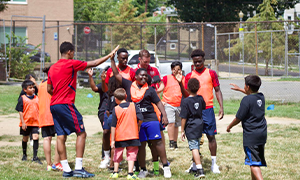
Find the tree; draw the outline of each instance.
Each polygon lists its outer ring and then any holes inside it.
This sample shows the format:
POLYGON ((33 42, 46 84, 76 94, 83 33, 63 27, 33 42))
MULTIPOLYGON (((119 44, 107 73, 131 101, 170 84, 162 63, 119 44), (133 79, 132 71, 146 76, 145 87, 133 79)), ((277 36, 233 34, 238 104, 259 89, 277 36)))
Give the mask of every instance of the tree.
MULTIPOLYGON (((262 4, 259 5, 257 10, 260 12, 252 18, 248 18, 247 22, 257 22, 257 31, 272 30, 284 30, 283 24, 279 22, 271 23, 258 23, 261 21, 273 21, 277 20, 275 16, 274 9, 272 8, 272 4, 277 2, 273 0, 264 0, 262 4)), ((248 57, 245 62, 254 62, 255 58, 256 51, 255 44, 255 34, 253 33, 248 34, 244 33, 244 41, 242 42, 240 38, 235 39, 231 40, 231 44, 235 44, 230 49, 233 54, 237 55, 242 52, 242 47, 243 43, 244 43, 244 48, 245 57, 248 57)), ((259 57, 264 59, 266 64, 265 69, 265 75, 269 75, 269 69, 268 65, 271 58, 271 44, 270 46, 271 33, 258 33, 258 50, 263 51, 259 55, 259 57)), ((285 34, 283 31, 281 32, 272 33, 272 53, 274 62, 279 63, 284 58, 285 46, 285 34)), ((255 23, 247 25, 247 30, 254 32, 255 30, 255 23)), ((224 49, 226 54, 228 54, 228 48, 224 49)))
MULTIPOLYGON (((246 15, 248 11, 252 17, 253 10, 257 9, 262 0, 255 0, 257 1, 249 0, 243 0, 242 2, 238 0, 190 0, 186 1, 178 0, 168 0, 168 4, 174 5, 177 9, 179 17, 182 21, 187 22, 218 22, 239 21, 238 12, 242 10, 246 15)), ((274 13, 278 16, 283 14, 284 9, 293 8, 297 1, 291 0, 272 0, 272 8, 275 9, 274 13)), ((259 8, 257 12, 259 14, 259 8)), ((245 19, 247 18, 245 15, 245 19)))
POLYGON ((7 5, 6 2, 10 0, 0 0, 0 12, 1 12, 7 9, 7 5))
POLYGON ((159 7, 160 7, 168 1, 166 0, 133 0, 132 3, 133 6, 138 8, 137 9, 135 16, 138 16, 144 13, 144 12, 148 12, 147 17, 151 17, 153 12, 159 7))
MULTIPOLYGON (((118 11, 114 12, 110 12, 109 15, 110 16, 109 21, 114 22, 123 22, 137 24, 135 25, 118 25, 112 26, 113 41, 117 41, 121 48, 122 47, 123 47, 127 49, 140 49, 141 43, 141 35, 142 37, 143 47, 145 47, 146 39, 148 39, 145 31, 148 30, 142 26, 140 25, 143 25, 137 22, 140 22, 147 21, 146 13, 144 13, 136 17, 135 16, 136 10, 137 12, 137 7, 133 7, 132 3, 132 0, 124 0, 119 3, 118 11)), ((107 32, 109 36, 111 32, 107 32)))

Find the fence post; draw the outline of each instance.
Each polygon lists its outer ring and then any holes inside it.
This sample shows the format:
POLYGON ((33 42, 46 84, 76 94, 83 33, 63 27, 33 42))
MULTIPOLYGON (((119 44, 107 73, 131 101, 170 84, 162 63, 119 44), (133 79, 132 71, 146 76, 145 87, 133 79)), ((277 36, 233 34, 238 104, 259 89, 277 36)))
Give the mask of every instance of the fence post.
POLYGON ((190 25, 189 28, 189 32, 188 36, 189 34, 188 39, 189 39, 188 50, 189 55, 187 56, 189 56, 189 60, 190 60, 191 50, 190 51, 191 46, 190 43, 191 45, 190 38, 190 25))
POLYGON ((273 60, 272 47, 272 40, 273 42, 272 35, 272 31, 271 34, 271 75, 273 78, 273 60))
POLYGON ((288 76, 288 32, 286 28, 285 31, 285 76, 288 76))
POLYGON ((59 21, 57 21, 57 60, 59 60, 59 21))
POLYGON ((141 41, 140 49, 143 49, 142 44, 142 30, 143 24, 141 22, 140 35, 140 43, 141 41))
POLYGON ((155 51, 155 65, 157 68, 157 47, 156 42, 157 44, 156 40, 157 42, 156 35, 156 26, 155 24, 154 31, 154 37, 155 51))
POLYGON ((178 33, 177 31, 178 35, 177 37, 178 41, 178 46, 177 44, 178 48, 178 59, 180 62, 180 27, 177 23, 177 25, 178 33))
POLYGON ((113 26, 111 24, 111 52, 113 49, 113 37, 112 33, 113 29, 113 26))
POLYGON ((228 34, 229 38, 228 42, 229 50, 229 78, 230 76, 230 55, 231 57, 230 50, 230 34, 228 34))
POLYGON ((74 24, 75 28, 75 36, 74 34, 75 40, 75 50, 76 54, 75 55, 75 59, 79 59, 76 57, 78 56, 78 52, 77 48, 78 44, 78 39, 77 28, 77 24, 74 24))
POLYGON ((204 48, 204 26, 202 21, 202 50, 205 51, 204 48))
POLYGON ((257 23, 255 23, 255 42, 256 56, 256 75, 258 75, 258 47, 257 32, 257 23))
POLYGON ((217 27, 215 24, 214 28, 215 32, 215 60, 217 60, 217 27))
MULTIPOLYGON (((42 36, 42 44, 41 59, 41 68, 44 68, 45 66, 45 14, 43 17, 43 21, 42 36)), ((44 79, 45 73, 41 73, 43 74, 42 78, 44 79)), ((41 75, 40 73, 40 77, 41 79, 41 75)))
POLYGON ((6 44, 5 29, 5 21, 3 18, 3 28, 4 42, 4 51, 5 65, 5 74, 6 78, 5 76, 6 82, 8 82, 8 76, 7 65, 7 61, 6 48, 6 44))

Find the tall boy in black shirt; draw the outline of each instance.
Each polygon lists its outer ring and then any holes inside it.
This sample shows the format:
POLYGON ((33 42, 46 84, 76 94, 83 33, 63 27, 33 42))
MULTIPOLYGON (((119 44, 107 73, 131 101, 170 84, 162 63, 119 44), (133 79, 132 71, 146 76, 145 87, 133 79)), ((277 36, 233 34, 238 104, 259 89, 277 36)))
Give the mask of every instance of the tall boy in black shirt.
POLYGON ((263 93, 258 93, 261 84, 261 80, 258 76, 254 75, 250 75, 245 78, 245 85, 244 90, 240 88, 234 84, 230 84, 235 86, 231 89, 243 92, 248 95, 241 100, 240 107, 236 115, 236 118, 231 122, 227 128, 227 132, 230 132, 230 129, 241 121, 243 129, 243 141, 244 151, 246 155, 245 160, 245 165, 250 165, 251 175, 252 179, 263 179, 261 172, 260 166, 266 166, 266 163, 264 155, 264 148, 267 138, 267 125, 265 117, 265 101, 263 93))

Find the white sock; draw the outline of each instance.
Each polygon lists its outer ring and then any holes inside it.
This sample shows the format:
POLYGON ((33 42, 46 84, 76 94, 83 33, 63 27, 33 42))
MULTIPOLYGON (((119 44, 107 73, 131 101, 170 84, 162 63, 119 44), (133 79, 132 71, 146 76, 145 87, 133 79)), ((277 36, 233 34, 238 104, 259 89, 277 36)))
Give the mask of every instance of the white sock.
POLYGON ((197 168, 195 162, 193 162, 192 166, 193 166, 192 170, 196 170, 197 168))
POLYGON ((61 160, 60 162, 62 165, 64 173, 65 172, 71 172, 71 169, 68 163, 67 159, 65 160, 61 160))
POLYGON ((82 159, 84 158, 78 158, 76 157, 75 171, 76 170, 81 170, 82 168, 82 159))
POLYGON ((216 156, 211 156, 212 162, 212 166, 216 165, 216 156))
POLYGON ((107 150, 109 151, 104 151, 104 159, 109 159, 110 156, 109 153, 111 151, 107 150))
POLYGON ((198 164, 197 166, 196 164, 197 169, 202 169, 202 164, 198 164))

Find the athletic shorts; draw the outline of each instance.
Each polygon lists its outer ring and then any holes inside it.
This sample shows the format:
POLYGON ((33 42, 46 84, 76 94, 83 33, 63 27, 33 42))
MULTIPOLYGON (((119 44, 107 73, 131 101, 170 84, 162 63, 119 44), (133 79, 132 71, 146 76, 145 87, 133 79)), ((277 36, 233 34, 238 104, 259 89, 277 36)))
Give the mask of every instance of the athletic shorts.
POLYGON ((175 107, 167 103, 165 103, 165 109, 167 116, 169 124, 171 123, 175 123, 175 127, 180 127, 181 125, 181 118, 179 116, 181 109, 179 105, 179 107, 175 107))
POLYGON ((79 113, 74 104, 58 104, 50 106, 50 109, 53 117, 55 130, 57 134, 57 136, 64 135, 68 135, 74 132, 77 133, 85 132, 82 115, 79 113))
POLYGON ((103 129, 104 116, 105 112, 101 111, 98 111, 98 117, 100 121, 101 126, 103 129))
POLYGON ((161 137, 160 126, 159 121, 151 121, 147 122, 143 122, 141 125, 139 135, 140 142, 142 142, 152 140, 157 140, 161 139, 161 137))
MULTIPOLYGON (((127 161, 135 161, 137 160, 138 148, 139 150, 138 146, 128 146, 127 148, 126 146, 127 156, 127 161)), ((118 147, 120 148, 115 148, 114 156, 113 161, 119 163, 123 160, 123 155, 124 147, 118 147)))
POLYGON ((110 130, 111 128, 112 119, 112 115, 109 116, 109 118, 105 112, 104 115, 103 129, 107 129, 110 130))
POLYGON ((210 109, 206 109, 202 111, 203 125, 203 133, 207 134, 208 135, 213 135, 217 134, 217 132, 215 116, 213 108, 208 108, 210 109))
POLYGON ((200 147, 199 149, 200 145, 200 140, 198 139, 191 139, 193 140, 188 140, 189 149, 191 150, 196 149, 198 149, 199 151, 200 147))
POLYGON ((42 132, 42 136, 43 138, 48 137, 55 137, 56 132, 54 126, 55 125, 51 126, 46 126, 41 128, 42 132))
POLYGON ((267 166, 266 163, 264 155, 264 146, 266 145, 256 145, 252 146, 244 146, 244 151, 246 156, 245 157, 245 165, 254 166, 267 166))
POLYGON ((20 135, 27 136, 29 136, 31 134, 39 134, 39 127, 33 126, 27 126, 27 128, 25 132, 22 128, 21 126, 20 129, 20 135))
POLYGON ((165 126, 162 121, 162 119, 159 124, 160 124, 160 131, 164 131, 165 130, 165 126))

